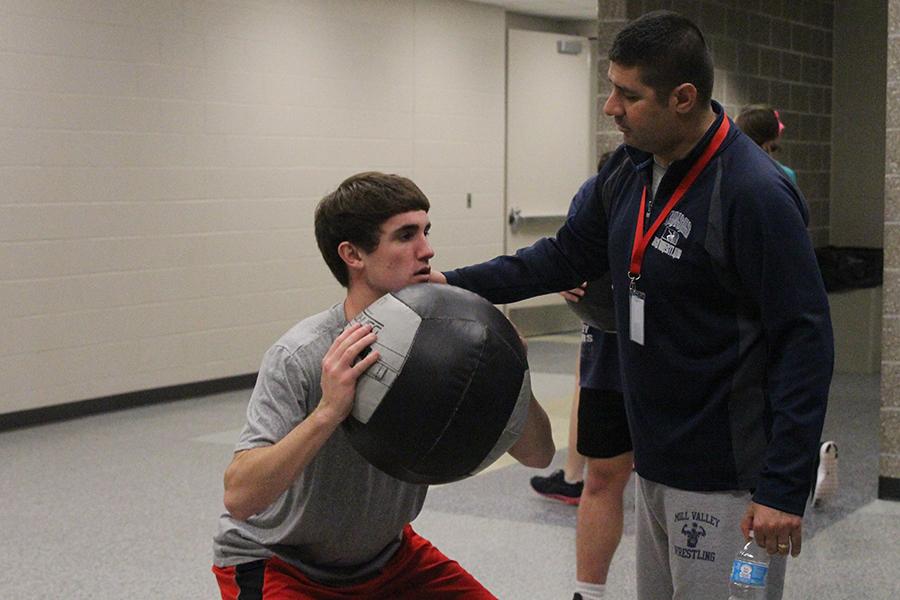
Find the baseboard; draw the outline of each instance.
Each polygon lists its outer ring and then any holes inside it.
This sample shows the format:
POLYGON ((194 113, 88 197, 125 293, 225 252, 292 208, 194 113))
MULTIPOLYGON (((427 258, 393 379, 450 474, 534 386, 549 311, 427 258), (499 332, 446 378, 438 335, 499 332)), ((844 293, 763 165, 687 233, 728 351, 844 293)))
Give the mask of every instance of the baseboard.
POLYGON ((543 335, 576 331, 580 331, 581 323, 577 316, 564 304, 524 307, 509 307, 508 312, 509 319, 515 324, 521 335, 528 336, 543 335))
POLYGON ((56 405, 0 414, 0 432, 15 429, 35 426, 136 407, 198 397, 236 390, 252 388, 255 384, 257 374, 253 373, 205 381, 164 387, 66 403, 56 405))
POLYGON ((878 484, 878 492, 877 496, 879 499, 888 500, 900 501, 900 479, 888 477, 879 477, 878 484))

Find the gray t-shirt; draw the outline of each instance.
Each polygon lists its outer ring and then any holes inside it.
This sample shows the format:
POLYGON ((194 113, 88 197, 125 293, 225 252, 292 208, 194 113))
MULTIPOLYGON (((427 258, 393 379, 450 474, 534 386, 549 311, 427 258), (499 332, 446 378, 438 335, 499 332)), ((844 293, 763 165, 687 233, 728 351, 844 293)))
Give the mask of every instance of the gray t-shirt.
MULTIPOLYGON (((223 513, 214 542, 215 564, 223 567, 277 555, 314 579, 327 583, 343 583, 372 577, 390 559, 398 548, 403 527, 417 516, 424 502, 427 486, 404 483, 378 470, 352 448, 343 428, 339 427, 293 484, 270 507, 244 522, 223 513)), ((287 332, 265 354, 247 412, 247 422, 236 446, 236 451, 271 445, 280 440, 312 412, 321 399, 321 360, 347 323, 341 303, 324 312, 303 320, 287 332)))

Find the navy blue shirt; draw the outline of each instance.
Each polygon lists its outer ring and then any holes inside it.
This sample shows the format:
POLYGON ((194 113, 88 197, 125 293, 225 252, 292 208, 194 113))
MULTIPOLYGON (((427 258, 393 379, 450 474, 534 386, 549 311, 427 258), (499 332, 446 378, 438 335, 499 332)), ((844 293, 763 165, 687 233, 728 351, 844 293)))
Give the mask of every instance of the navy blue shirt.
POLYGON ((617 342, 617 334, 613 331, 604 331, 584 324, 582 330, 582 337, 579 370, 580 387, 618 392, 622 391, 617 342))
MULTIPOLYGON (((650 186, 652 155, 622 145, 597 175, 585 181, 573 202, 578 204, 554 238, 544 238, 512 255, 446 273, 448 282, 474 291, 498 304, 572 288, 611 271, 626 408, 634 444, 635 468, 642 477, 672 487, 695 491, 754 490, 754 501, 792 514, 803 515, 824 418, 833 364, 833 340, 827 298, 806 227, 808 212, 800 191, 762 150, 732 123, 725 141, 656 234, 645 254, 638 290, 645 294, 645 343, 641 345, 629 340, 629 266, 642 189, 650 186)), ((716 120, 688 156, 670 165, 659 186, 648 224, 652 223, 725 117, 722 107, 713 101, 716 120)))
MULTIPOLYGON (((615 322, 613 316, 609 322, 604 322, 605 328, 596 327, 583 323, 579 362, 579 386, 592 389, 622 392, 615 322)), ((604 317, 613 311, 613 301, 612 294, 596 294, 593 301, 603 303, 604 317)), ((570 204, 567 216, 573 216, 578 212, 584 199, 582 195, 576 195, 570 204)), ((590 283, 609 287, 609 282, 605 280, 590 283)))

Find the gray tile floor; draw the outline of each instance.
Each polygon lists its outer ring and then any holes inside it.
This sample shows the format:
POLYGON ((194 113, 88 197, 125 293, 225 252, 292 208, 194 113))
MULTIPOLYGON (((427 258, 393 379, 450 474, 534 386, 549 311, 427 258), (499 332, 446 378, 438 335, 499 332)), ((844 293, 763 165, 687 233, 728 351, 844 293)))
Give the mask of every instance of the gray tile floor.
MULTIPOLYGON (((141 408, 0 434, 0 564, 0 599, 216 599, 216 587, 210 571, 210 540, 221 505, 221 477, 243 417, 248 392, 231 393, 141 408)), ((900 561, 900 504, 876 500, 879 386, 878 376, 836 376, 825 433, 840 444, 840 494, 828 508, 807 511, 803 555, 790 563, 786 599, 900 599, 897 566, 900 561)), ((544 500, 530 492, 527 481, 535 472, 503 460, 494 468, 470 480, 433 488, 415 527, 448 554, 456 558, 504 600, 570 599, 574 568, 575 509, 544 500)), ((530 353, 536 388, 550 415, 559 447, 564 445, 577 344, 575 335, 532 339, 530 353)), ((608 598, 634 598, 634 519, 628 514, 623 539, 611 569, 608 598)), ((554 462, 561 464, 565 454, 561 447, 554 462)), ((626 506, 634 504, 630 488, 626 506)))

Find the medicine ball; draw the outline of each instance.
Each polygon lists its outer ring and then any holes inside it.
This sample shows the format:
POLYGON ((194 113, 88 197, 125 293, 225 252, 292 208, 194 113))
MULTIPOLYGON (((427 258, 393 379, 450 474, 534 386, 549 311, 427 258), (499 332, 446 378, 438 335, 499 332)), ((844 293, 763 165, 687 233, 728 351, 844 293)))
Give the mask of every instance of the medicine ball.
POLYGON ((476 294, 453 286, 421 283, 384 296, 365 309, 353 320, 372 324, 378 338, 373 347, 381 357, 359 378, 353 409, 343 425, 354 448, 373 465, 396 478, 410 483, 437 484, 463 479, 487 467, 511 447, 521 433, 527 415, 531 392, 526 352, 512 324, 497 308, 476 294))
POLYGON ((615 314, 613 304, 613 299, 611 281, 611 275, 608 270, 605 275, 599 279, 589 282, 585 289, 585 294, 578 302, 566 301, 570 309, 585 323, 597 329, 605 331, 616 331, 615 314))

